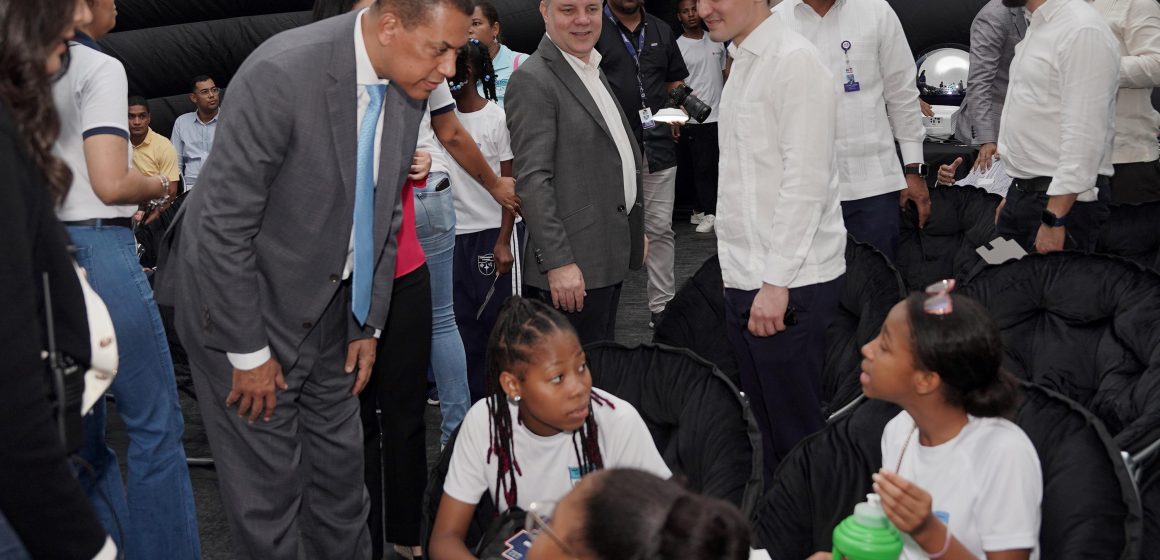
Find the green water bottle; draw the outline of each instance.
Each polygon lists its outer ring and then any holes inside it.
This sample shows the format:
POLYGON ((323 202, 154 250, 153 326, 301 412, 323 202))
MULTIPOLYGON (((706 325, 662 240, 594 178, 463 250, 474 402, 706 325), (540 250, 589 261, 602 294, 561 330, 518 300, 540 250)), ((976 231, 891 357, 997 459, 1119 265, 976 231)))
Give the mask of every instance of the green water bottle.
POLYGON ((899 560, 903 547, 901 535, 888 519, 881 506, 880 497, 873 493, 867 495, 867 501, 856 506, 853 514, 844 520, 833 530, 832 560, 899 560))

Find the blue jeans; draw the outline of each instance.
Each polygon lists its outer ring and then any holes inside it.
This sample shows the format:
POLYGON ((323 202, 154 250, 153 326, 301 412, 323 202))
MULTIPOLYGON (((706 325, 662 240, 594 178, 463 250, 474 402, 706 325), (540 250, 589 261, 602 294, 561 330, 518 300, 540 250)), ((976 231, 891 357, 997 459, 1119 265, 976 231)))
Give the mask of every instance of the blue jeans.
POLYGON ((32 560, 31 556, 1 511, 0 511, 0 560, 32 560))
POLYGON ((85 442, 80 455, 93 469, 80 469, 78 477, 103 525, 129 560, 163 557, 171 559, 198 559, 200 551, 194 501, 182 440, 184 425, 177 395, 174 372, 166 336, 152 290, 137 260, 135 239, 127 227, 68 227, 79 264, 87 270, 89 282, 108 307, 116 332, 120 363, 117 375, 110 389, 129 436, 127 484, 123 483, 115 455, 105 442, 106 410, 104 400, 99 400, 91 415, 84 418, 85 442))
POLYGON ((417 234, 425 254, 430 276, 433 315, 432 322, 431 361, 428 375, 433 378, 438 389, 442 416, 441 442, 445 443, 462 421, 470 404, 465 351, 455 319, 453 301, 453 269, 456 221, 452 188, 436 192, 435 187, 448 174, 441 172, 430 173, 425 189, 415 189, 415 207, 417 234))

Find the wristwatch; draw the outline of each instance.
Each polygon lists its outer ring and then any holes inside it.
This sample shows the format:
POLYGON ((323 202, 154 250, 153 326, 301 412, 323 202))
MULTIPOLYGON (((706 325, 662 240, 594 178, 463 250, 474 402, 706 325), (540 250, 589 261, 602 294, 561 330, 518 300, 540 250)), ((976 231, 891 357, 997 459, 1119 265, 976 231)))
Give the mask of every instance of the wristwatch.
POLYGON ((1059 217, 1049 210, 1042 211, 1041 220, 1043 224, 1053 228, 1066 226, 1067 222, 1067 216, 1059 217))
POLYGON ((904 175, 916 175, 926 178, 929 173, 929 166, 924 163, 919 163, 917 164, 909 164, 904 167, 904 175))

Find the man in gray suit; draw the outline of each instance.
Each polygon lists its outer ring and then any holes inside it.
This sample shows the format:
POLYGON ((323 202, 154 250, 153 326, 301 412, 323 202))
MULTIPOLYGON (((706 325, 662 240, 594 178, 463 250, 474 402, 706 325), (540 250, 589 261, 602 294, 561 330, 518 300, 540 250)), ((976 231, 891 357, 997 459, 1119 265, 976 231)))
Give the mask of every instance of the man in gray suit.
POLYGON ((401 209, 401 189, 414 149, 425 97, 454 71, 456 49, 466 42, 471 6, 467 0, 378 0, 369 9, 281 33, 254 50, 230 83, 230 103, 225 107, 212 152, 186 205, 176 265, 177 327, 187 351, 218 474, 225 509, 239 557, 266 560, 297 559, 300 547, 308 558, 364 559, 370 557, 358 393, 365 383, 375 360, 375 335, 384 326, 391 293, 401 209))
POLYGON ((545 21, 546 33, 537 50, 510 79, 504 99, 514 158, 514 172, 529 236, 525 268, 525 295, 542 298, 563 311, 577 330, 582 343, 614 339, 616 312, 623 280, 629 269, 640 269, 646 249, 642 220, 641 155, 637 143, 629 137, 631 128, 599 66, 600 55, 594 48, 601 32, 601 2, 597 0, 541 0, 540 11, 545 21))
POLYGON ((1016 44, 1022 40, 1028 26, 1023 8, 1010 8, 1003 5, 1002 0, 991 0, 977 14, 971 26, 970 62, 967 93, 958 116, 955 136, 961 142, 981 146, 973 167, 985 170, 990 168, 993 157, 996 153, 1000 121, 1009 80, 1009 67, 1014 56, 1016 44))

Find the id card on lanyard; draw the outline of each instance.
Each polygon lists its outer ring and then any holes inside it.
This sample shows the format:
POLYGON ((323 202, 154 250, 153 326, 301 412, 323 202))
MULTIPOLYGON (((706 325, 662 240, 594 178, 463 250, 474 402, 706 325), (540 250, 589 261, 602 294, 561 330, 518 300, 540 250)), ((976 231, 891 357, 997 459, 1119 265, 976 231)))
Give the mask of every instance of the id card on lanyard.
POLYGON ((640 76, 640 57, 644 50, 647 21, 642 18, 639 37, 635 46, 624 32, 612 13, 607 3, 604 8, 604 13, 617 30, 628 53, 633 59, 636 66, 636 76, 642 107, 638 112, 642 126, 646 130, 655 127, 655 122, 647 101, 647 97, 640 76))
POLYGON ((845 69, 845 76, 844 91, 848 93, 860 91, 860 85, 855 76, 853 67, 849 57, 849 51, 853 44, 847 40, 842 42, 840 46, 844 53, 846 66, 845 69))

